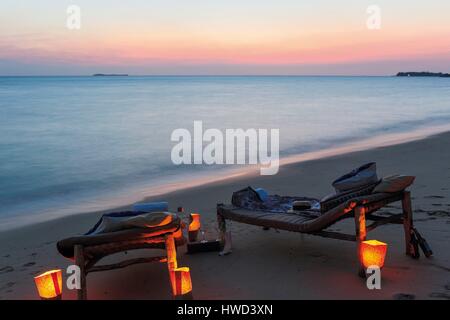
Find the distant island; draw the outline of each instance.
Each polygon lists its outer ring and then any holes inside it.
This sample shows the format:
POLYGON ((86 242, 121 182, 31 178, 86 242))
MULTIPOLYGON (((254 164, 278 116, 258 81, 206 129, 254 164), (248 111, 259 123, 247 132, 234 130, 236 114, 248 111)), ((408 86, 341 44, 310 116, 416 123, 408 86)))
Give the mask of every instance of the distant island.
POLYGON ((400 77, 450 77, 450 75, 449 73, 445 73, 439 72, 440 73, 426 72, 400 72, 395 76, 400 77))
POLYGON ((100 73, 96 74, 94 74, 92 75, 96 77, 99 76, 128 76, 128 74, 107 74, 100 73))

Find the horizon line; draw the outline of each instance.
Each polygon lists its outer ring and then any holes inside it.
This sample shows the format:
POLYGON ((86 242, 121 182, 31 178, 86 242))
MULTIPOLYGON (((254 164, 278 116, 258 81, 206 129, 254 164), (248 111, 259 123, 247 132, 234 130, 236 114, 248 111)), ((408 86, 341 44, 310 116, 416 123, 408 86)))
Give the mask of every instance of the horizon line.
POLYGON ((119 74, 111 73, 112 74, 101 73, 100 72, 101 76, 94 76, 98 73, 91 74, 81 74, 77 75, 73 74, 62 74, 48 75, 44 74, 40 75, 32 75, 34 74, 26 75, 0 75, 0 77, 120 77, 187 77, 254 77, 394 77, 397 75, 393 74, 380 75, 358 74, 345 75, 337 74, 259 74, 192 74, 149 74, 139 75, 123 73, 119 74))

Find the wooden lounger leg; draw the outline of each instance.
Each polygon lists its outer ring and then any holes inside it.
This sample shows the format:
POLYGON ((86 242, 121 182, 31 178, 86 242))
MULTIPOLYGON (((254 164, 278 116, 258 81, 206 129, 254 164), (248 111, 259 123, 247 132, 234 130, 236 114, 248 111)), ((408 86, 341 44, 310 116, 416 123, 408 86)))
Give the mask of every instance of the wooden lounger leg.
POLYGON ((170 283, 172 291, 172 295, 175 295, 176 289, 176 280, 174 270, 178 267, 177 263, 176 248, 174 236, 172 234, 165 236, 165 243, 167 259, 167 264, 169 276, 170 283))
POLYGON ((85 261, 83 251, 83 246, 81 245, 75 245, 74 248, 74 253, 75 263, 80 269, 80 283, 81 287, 77 291, 77 296, 78 300, 86 300, 87 298, 87 289, 86 278, 85 261))
POLYGON ((222 251, 218 254, 221 255, 226 255, 232 252, 231 247, 231 232, 227 232, 226 229, 226 221, 224 217, 221 214, 217 213, 217 217, 219 233, 219 239, 221 243, 222 247, 222 251))
POLYGON ((173 234, 170 234, 165 237, 165 243, 167 255, 167 263, 169 275, 172 291, 172 296, 174 299, 189 300, 193 300, 192 291, 189 292, 183 295, 177 295, 177 292, 179 292, 179 286, 181 285, 182 281, 180 277, 182 270, 178 269, 177 257, 175 241, 175 238, 173 234))
POLYGON ((366 236, 367 232, 366 233, 365 211, 366 211, 364 206, 359 206, 354 209, 355 215, 355 222, 356 236, 357 248, 358 266, 359 264, 358 272, 359 276, 364 277, 366 276, 365 271, 365 269, 361 262, 361 243, 366 240, 366 236))
POLYGON ((403 195, 402 201, 403 217, 403 222, 405 237, 405 250, 407 255, 411 255, 413 254, 411 246, 411 232, 413 225, 412 209, 410 192, 409 191, 405 191, 403 195))
POLYGON ((177 257, 175 241, 173 234, 172 234, 165 236, 165 244, 167 255, 167 260, 168 270, 170 271, 178 267, 177 262, 177 257))

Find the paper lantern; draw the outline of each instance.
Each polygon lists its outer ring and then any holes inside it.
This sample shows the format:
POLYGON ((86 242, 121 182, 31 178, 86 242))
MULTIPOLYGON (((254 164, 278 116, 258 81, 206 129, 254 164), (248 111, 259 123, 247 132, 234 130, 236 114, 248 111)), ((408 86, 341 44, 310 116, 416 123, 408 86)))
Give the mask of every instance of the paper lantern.
POLYGON ((61 299, 62 293, 62 272, 59 268, 54 270, 50 270, 39 275, 34 278, 38 293, 41 299, 50 300, 57 300, 61 299))
POLYGON ((191 213, 190 215, 189 234, 189 241, 194 242, 197 240, 198 231, 200 230, 201 226, 200 218, 200 214, 196 213, 191 213))
POLYGON ((385 258, 387 249, 387 244, 376 240, 368 240, 361 243, 360 251, 360 255, 361 263, 366 269, 371 266, 376 266, 381 269, 384 265, 385 258))
POLYGON ((200 218, 200 214, 196 213, 192 213, 191 212, 190 217, 189 231, 197 231, 200 229, 201 225, 200 218))
POLYGON ((181 268, 176 268, 171 271, 172 288, 174 297, 187 297, 191 296, 192 289, 192 285, 189 267, 179 267, 181 268))

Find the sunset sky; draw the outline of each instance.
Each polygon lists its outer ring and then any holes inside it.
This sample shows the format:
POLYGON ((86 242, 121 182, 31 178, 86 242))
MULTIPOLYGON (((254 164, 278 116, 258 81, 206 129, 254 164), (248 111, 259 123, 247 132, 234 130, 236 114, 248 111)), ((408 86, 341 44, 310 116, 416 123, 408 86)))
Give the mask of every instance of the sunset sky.
POLYGON ((420 71, 424 70, 450 72, 450 1, 446 0, 351 0, 347 1, 325 0, 308 1, 304 0, 176 0, 102 0, 40 1, 2 0, 0 4, 0 75, 82 75, 100 72, 137 74, 288 74, 389 75, 401 71, 420 71), (66 27, 67 7, 73 4, 81 7, 81 30, 70 30, 66 27), (365 11, 369 5, 378 5, 381 10, 381 30, 369 30, 366 25, 369 14, 365 11))

